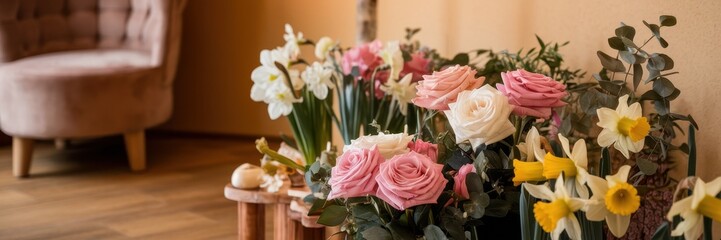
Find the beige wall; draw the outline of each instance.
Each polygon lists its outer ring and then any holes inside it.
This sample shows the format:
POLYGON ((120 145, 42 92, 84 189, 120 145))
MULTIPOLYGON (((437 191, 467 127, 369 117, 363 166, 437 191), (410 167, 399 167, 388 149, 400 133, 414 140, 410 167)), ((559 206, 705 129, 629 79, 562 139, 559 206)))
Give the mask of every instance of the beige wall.
MULTIPOLYGON (((640 20, 656 21, 660 14, 672 14, 678 18, 678 25, 672 28, 664 28, 662 33, 670 43, 670 48, 662 50, 675 59, 675 67, 680 73, 671 79, 683 92, 673 107, 676 111, 692 113, 702 127, 698 134, 700 166, 710 166, 699 170, 699 175, 707 179, 721 174, 719 163, 721 126, 715 120, 721 118, 721 110, 713 105, 721 99, 717 56, 721 56, 721 14, 721 0, 692 1, 599 1, 549 0, 545 1, 397 0, 389 1, 379 0, 379 38, 385 40, 402 39, 405 27, 421 27, 420 40, 444 53, 450 53, 478 48, 514 49, 535 46, 534 32, 549 41, 572 41, 564 50, 568 66, 584 68, 592 73, 601 69, 594 52, 599 49, 610 50, 606 45, 606 40, 621 21, 638 28, 638 38, 649 36, 640 20)), ((354 42, 354 1, 323 0, 319 1, 286 0, 252 1, 217 0, 213 1, 190 1, 186 15, 185 39, 176 90, 176 110, 173 119, 162 128, 175 130, 250 135, 276 135, 281 131, 288 133, 286 120, 268 121, 264 103, 253 103, 249 98, 250 73, 258 64, 259 50, 282 44, 283 23, 288 22, 314 40, 325 35, 338 39, 347 46, 354 42)))

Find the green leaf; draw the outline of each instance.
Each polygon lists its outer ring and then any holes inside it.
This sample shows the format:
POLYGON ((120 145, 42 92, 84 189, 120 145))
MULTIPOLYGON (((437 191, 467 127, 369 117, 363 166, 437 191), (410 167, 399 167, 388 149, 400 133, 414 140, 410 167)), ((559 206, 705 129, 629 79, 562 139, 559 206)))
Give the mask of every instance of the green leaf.
POLYGON ((466 175, 465 185, 466 184, 469 193, 470 192, 476 192, 480 193, 484 192, 483 184, 481 179, 479 175, 477 173, 471 172, 466 175))
POLYGON ((531 240, 533 236, 533 227, 536 223, 534 217, 533 209, 533 205, 535 201, 534 197, 530 195, 524 187, 521 187, 521 192, 519 202, 519 210, 521 225, 521 232, 522 240, 531 240))
POLYGON ((615 30, 615 34, 617 35, 615 36, 629 38, 627 39, 633 40, 636 32, 634 28, 630 26, 624 25, 620 27, 616 29, 615 30))
POLYGON ((662 97, 657 93, 653 90, 649 90, 643 94, 642 95, 640 98, 640 100, 660 100, 664 97, 662 97))
POLYGON ((602 157, 600 162, 599 173, 598 177, 599 176, 603 178, 606 176, 611 174, 611 168, 610 155, 609 151, 607 147, 603 147, 601 152, 602 157))
POLYGON ((386 227, 389 229, 394 240, 415 240, 415 236, 411 229, 407 227, 402 225, 398 222, 394 221, 387 224, 386 227))
POLYGON ((634 92, 636 91, 642 79, 643 73, 643 69, 641 65, 639 64, 633 64, 633 82, 634 92))
POLYGON ((688 153, 688 176, 695 176, 696 170, 696 157, 697 155, 696 150, 695 131, 696 129, 691 125, 689 126, 688 135, 688 144, 689 148, 688 153))
POLYGON ((663 37, 659 37, 657 38, 660 44, 663 48, 667 48, 669 44, 668 43, 663 37))
POLYGON ((455 55, 453 59, 451 61, 452 64, 456 64, 464 66, 464 65, 468 65, 470 61, 470 58, 468 54, 466 53, 460 53, 456 55, 455 55))
POLYGON ((425 239, 428 240, 447 240, 447 238, 442 230, 442 229, 435 225, 427 225, 423 230, 425 239))
POLYGON ((620 37, 620 38, 625 46, 629 48, 638 49, 640 48, 633 42, 634 41, 625 37, 620 37))
POLYGON ((488 194, 481 192, 469 192, 470 197, 470 201, 466 201, 463 205, 464 211, 472 218, 477 219, 483 217, 485 212, 485 208, 489 205, 490 201, 488 194))
POLYGON ((651 239, 652 240, 670 240, 670 233, 669 224, 667 221, 663 221, 663 222, 657 229, 653 235, 651 239))
POLYGON ((666 78, 662 77, 660 77, 660 78, 653 82, 653 90, 657 93, 662 97, 668 97, 672 95, 676 89, 676 88, 671 81, 666 78))
POLYGON ((385 229, 379 226, 375 226, 370 228, 369 228, 362 232, 361 233, 362 237, 366 239, 377 239, 388 240, 392 240, 393 238, 388 230, 385 229))
POLYGON ((441 214, 441 225, 448 233, 453 239, 465 239, 465 233, 463 227, 465 220, 462 213, 458 208, 452 207, 447 207, 442 209, 441 214))
POLYGON ((623 63, 621 61, 606 54, 601 51, 597 51, 597 54, 604 68, 610 71, 617 72, 625 72, 626 70, 623 63))
POLYGON ((511 202, 499 199, 491 199, 491 200, 485 211, 486 211, 485 215, 487 216, 496 217, 505 217, 508 213, 512 207, 512 203, 511 202))
POLYGON ((666 26, 668 27, 673 26, 677 24, 677 21, 675 17, 670 15, 663 15, 659 17, 661 26, 666 26))
POLYGON ((348 214, 345 207, 336 205, 332 205, 325 208, 323 212, 319 217, 317 223, 327 226, 337 226, 341 224, 346 218, 348 214))
POLYGON ((655 53, 650 56, 649 61, 647 67, 652 68, 659 71, 663 71, 672 69, 674 67, 674 63, 672 59, 668 56, 664 54, 661 54, 655 53))
POLYGON ((636 163, 640 170, 642 172, 646 175, 652 175, 656 173, 658 169, 659 165, 644 158, 638 158, 636 162, 636 163))
POLYGON ((658 25, 654 24, 650 24, 644 20, 643 22, 649 29, 656 38, 659 38, 660 36, 660 27, 658 25))
POLYGON ((626 63, 631 64, 635 64, 636 62, 636 58, 634 54, 628 51, 619 51, 619 54, 622 60, 623 59, 626 63))
POLYGON ((622 38, 616 37, 610 37, 612 38, 608 38, 608 43, 611 48, 621 51, 626 50, 626 47, 621 39, 622 38))

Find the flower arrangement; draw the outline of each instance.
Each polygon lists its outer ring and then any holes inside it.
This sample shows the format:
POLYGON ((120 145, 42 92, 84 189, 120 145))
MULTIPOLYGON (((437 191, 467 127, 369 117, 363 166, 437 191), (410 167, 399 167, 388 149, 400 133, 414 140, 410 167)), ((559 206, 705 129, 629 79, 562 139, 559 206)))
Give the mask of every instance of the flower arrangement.
POLYGON ((590 83, 581 81, 585 73, 565 68, 558 49, 566 44, 547 43, 538 38, 540 48, 514 54, 481 49, 446 58, 410 39, 417 29, 408 29, 407 43, 376 41, 346 49, 324 36, 316 44, 287 28, 285 47, 261 52, 261 66, 253 72, 254 88, 261 92, 251 94, 254 100, 267 102, 271 119, 288 114, 298 148, 304 158, 302 164, 267 148, 258 148, 272 159, 304 172, 305 180, 312 193, 303 199, 310 205, 309 215, 319 215, 319 224, 338 227, 352 239, 469 239, 509 237, 527 239, 570 239, 639 238, 669 239, 683 235, 686 239, 711 238, 710 225, 712 220, 721 221, 721 178, 708 183, 691 179, 680 181, 678 194, 670 193, 676 183, 667 175, 672 160, 667 152, 680 150, 689 155, 689 176, 695 175, 695 132, 698 127, 691 116, 671 113, 668 105, 681 94, 668 79, 672 74, 673 60, 663 53, 647 53, 643 48, 655 38, 664 49, 669 44, 660 35, 660 28, 675 26, 676 18, 661 15, 659 24, 644 23, 653 35, 641 45, 634 44, 635 28, 623 24, 607 42, 619 52, 615 58, 600 51, 598 55, 603 68, 590 83), (345 145, 337 155, 330 146, 325 152, 317 149, 321 140, 328 141, 331 121, 339 128, 345 145), (659 194, 666 204, 649 220, 639 222, 638 217, 659 194), (316 62, 310 64, 299 58, 299 45, 315 45, 316 62), (681 120, 689 122, 687 143, 673 144, 681 120), (642 94, 635 93, 641 82, 652 85, 652 89, 642 94), (672 195, 690 195, 674 203, 672 195), (649 225, 654 229, 649 233, 637 224, 649 225), (338 98, 338 109, 332 107, 333 94, 338 98), (302 74, 292 68, 299 65, 306 66, 302 74), (646 103, 653 104, 653 111, 643 111, 646 103), (642 82, 644 63, 649 76, 642 82), (496 231, 499 227, 518 231, 496 231), (480 58, 486 62, 470 63, 480 58))

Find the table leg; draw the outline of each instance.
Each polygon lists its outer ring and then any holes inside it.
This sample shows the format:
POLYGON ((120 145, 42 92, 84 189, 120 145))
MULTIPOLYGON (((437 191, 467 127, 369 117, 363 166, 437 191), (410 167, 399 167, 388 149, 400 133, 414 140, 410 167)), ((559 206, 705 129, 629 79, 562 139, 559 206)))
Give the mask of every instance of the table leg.
POLYGON ((238 202, 238 235, 240 240, 249 240, 264 239, 264 226, 265 216, 264 205, 260 204, 246 203, 242 202, 238 202))
POLYGON ((279 203, 275 205, 274 230, 274 239, 276 240, 297 239, 301 239, 303 235, 298 233, 297 229, 298 227, 295 223, 295 221, 291 219, 288 213, 290 207, 288 203, 279 203))

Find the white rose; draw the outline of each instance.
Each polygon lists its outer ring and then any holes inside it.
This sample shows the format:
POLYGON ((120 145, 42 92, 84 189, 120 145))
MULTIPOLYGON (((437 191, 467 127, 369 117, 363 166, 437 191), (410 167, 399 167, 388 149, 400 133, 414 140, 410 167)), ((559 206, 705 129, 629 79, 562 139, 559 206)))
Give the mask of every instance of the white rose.
POLYGON ((502 94, 496 89, 488 85, 485 85, 478 89, 464 91, 459 94, 456 102, 449 104, 450 110, 444 111, 450 124, 454 131, 456 136, 456 142, 459 143, 468 140, 475 148, 484 143, 491 144, 499 141, 514 133, 515 129, 509 118, 512 108, 508 102, 508 98, 502 94))
POLYGON ((323 37, 318 40, 318 41, 315 46, 315 56, 320 60, 324 60, 334 45, 334 43, 331 38, 327 37, 323 37))
POLYGON ((405 133, 389 134, 379 133, 378 135, 362 136, 355 140, 351 140, 351 144, 344 147, 344 152, 353 148, 370 149, 374 146, 377 146, 380 153, 384 159, 389 159, 396 155, 406 153, 410 151, 408 147, 409 142, 413 140, 413 136, 405 133))

